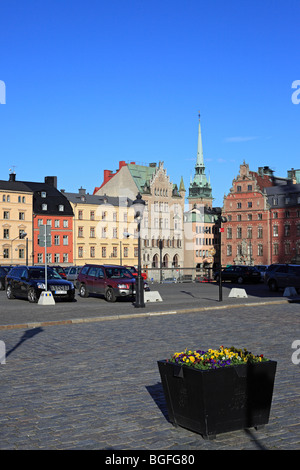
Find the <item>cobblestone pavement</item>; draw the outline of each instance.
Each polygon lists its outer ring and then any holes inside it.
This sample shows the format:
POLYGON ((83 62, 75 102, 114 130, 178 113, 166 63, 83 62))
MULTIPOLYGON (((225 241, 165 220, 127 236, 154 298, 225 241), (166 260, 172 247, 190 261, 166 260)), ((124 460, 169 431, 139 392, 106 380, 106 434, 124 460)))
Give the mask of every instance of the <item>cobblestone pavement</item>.
MULTIPOLYGON (((299 366, 292 362, 292 343, 300 338, 299 317, 300 303, 274 303, 258 305, 229 306, 225 309, 214 309, 215 304, 211 304, 211 309, 164 315, 163 312, 150 316, 139 315, 136 308, 133 316, 106 317, 111 321, 92 321, 85 323, 47 325, 23 328, 0 329, 0 340, 4 341, 6 348, 6 363, 0 365, 1 388, 0 417, 0 449, 51 449, 98 449, 116 451, 120 450, 185 451, 193 452, 199 450, 295 450, 300 448, 300 385, 299 366), (175 428, 169 421, 156 360, 167 358, 174 352, 186 348, 216 348, 222 345, 246 347, 255 353, 262 354, 278 362, 269 424, 261 430, 252 429, 221 434, 213 441, 204 440, 200 435, 179 427, 175 428)), ((16 309, 19 301, 25 307, 28 303, 16 300, 16 309)))

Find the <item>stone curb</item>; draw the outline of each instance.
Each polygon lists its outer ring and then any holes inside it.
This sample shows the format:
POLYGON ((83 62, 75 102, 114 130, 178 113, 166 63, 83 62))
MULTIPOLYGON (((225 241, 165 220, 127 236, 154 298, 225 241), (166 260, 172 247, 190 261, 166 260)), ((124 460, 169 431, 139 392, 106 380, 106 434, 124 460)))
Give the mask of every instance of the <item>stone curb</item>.
POLYGON ((181 314, 201 312, 212 310, 220 310, 232 308, 251 307, 264 305, 285 304, 291 301, 287 299, 282 300, 247 303, 232 305, 223 305, 211 307, 199 307, 186 309, 154 312, 144 312, 132 314, 127 314, 111 315, 96 317, 83 318, 64 320, 47 321, 27 323, 18 324, 0 325, 0 330, 19 329, 29 329, 46 326, 68 325, 107 321, 122 320, 136 318, 142 318, 156 316, 181 314))

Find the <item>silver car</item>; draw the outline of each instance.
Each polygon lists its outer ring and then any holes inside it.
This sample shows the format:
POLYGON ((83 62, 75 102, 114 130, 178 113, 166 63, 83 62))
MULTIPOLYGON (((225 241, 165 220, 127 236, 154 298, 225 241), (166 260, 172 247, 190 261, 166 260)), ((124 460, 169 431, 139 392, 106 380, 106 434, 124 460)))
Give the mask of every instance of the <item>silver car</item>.
POLYGON ((82 266, 70 266, 66 268, 65 267, 65 271, 67 280, 75 282, 74 283, 74 285, 79 273, 82 268, 82 266))

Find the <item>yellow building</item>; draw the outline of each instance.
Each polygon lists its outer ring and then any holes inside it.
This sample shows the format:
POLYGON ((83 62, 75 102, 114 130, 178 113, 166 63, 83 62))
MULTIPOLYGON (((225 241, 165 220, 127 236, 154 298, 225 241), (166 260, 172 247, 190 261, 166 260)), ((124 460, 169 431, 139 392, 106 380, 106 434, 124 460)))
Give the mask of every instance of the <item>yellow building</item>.
POLYGON ((0 243, 0 265, 19 265, 32 264, 32 241, 33 215, 33 192, 22 182, 15 181, 15 173, 9 174, 9 181, 0 180, 0 218, 1 222, 0 243))
POLYGON ((78 193, 63 192, 71 204, 74 212, 73 235, 73 255, 74 265, 80 266, 87 263, 104 264, 118 264, 132 266, 137 266, 138 250, 138 244, 136 226, 136 222, 134 222, 134 212, 129 199, 123 198, 93 195, 88 194, 85 189, 80 188, 78 193))

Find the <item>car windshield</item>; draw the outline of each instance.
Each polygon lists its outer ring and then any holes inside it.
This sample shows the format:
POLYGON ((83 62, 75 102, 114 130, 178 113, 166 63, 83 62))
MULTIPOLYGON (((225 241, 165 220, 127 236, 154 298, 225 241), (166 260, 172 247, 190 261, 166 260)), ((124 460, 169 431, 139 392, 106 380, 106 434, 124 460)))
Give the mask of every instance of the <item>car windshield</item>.
POLYGON ((107 268, 105 269, 107 277, 110 278, 124 278, 122 277, 132 278, 132 274, 131 273, 128 269, 120 267, 121 268, 117 268, 113 267, 115 268, 107 268))
MULTIPOLYGON (((30 280, 31 279, 45 279, 45 269, 41 267, 42 268, 33 269, 29 269, 28 271, 30 280)), ((61 279, 61 277, 55 270, 48 268, 47 271, 47 279, 61 279)))

